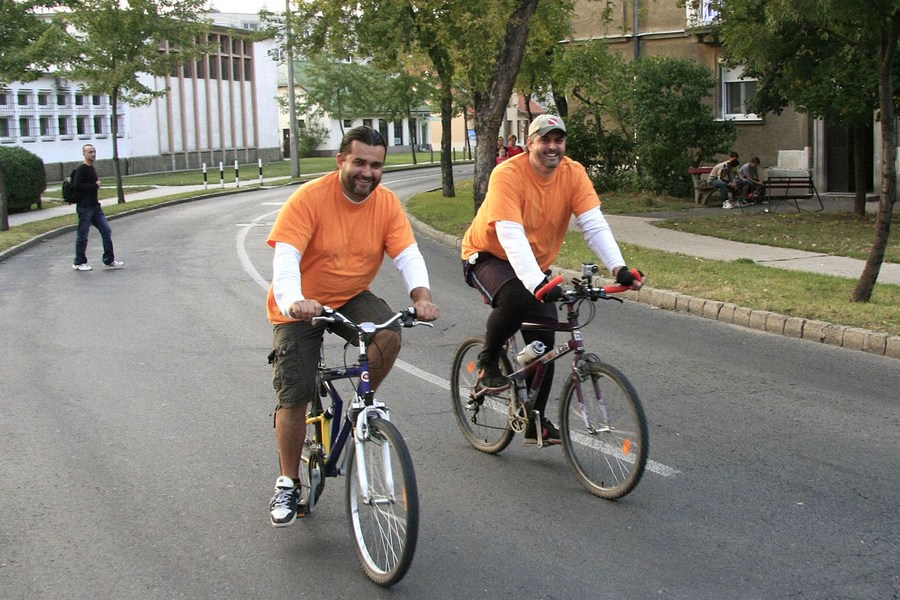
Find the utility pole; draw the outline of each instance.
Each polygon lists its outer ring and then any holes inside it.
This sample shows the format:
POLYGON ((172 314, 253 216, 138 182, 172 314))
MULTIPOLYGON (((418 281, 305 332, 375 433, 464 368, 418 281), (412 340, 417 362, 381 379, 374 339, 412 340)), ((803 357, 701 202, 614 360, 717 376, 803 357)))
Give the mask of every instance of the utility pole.
POLYGON ((290 10, 290 4, 291 0, 285 0, 285 45, 288 76, 289 118, 290 126, 290 143, 291 169, 292 178, 299 178, 300 174, 298 132, 296 108, 296 102, 293 53, 291 45, 290 10))

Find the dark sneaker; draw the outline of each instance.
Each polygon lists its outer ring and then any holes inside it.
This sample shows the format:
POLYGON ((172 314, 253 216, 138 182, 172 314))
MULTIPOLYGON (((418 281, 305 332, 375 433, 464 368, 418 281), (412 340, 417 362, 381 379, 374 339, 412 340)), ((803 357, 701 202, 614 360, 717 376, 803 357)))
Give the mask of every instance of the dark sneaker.
POLYGON ((500 390, 509 387, 509 381, 503 374, 500 369, 497 358, 492 359, 482 353, 479 357, 478 364, 478 376, 482 387, 489 390, 500 390))
POLYGON ((277 479, 275 493, 270 503, 270 516, 271 524, 275 527, 282 527, 290 525, 296 521, 300 494, 300 488, 296 487, 292 479, 285 476, 281 476, 277 479))
MULTIPOLYGON (((556 426, 548 419, 541 417, 542 430, 541 434, 543 445, 557 445, 561 443, 560 437, 560 433, 556 426)), ((524 444, 537 444, 537 433, 534 419, 530 419, 527 425, 524 434, 524 444)))

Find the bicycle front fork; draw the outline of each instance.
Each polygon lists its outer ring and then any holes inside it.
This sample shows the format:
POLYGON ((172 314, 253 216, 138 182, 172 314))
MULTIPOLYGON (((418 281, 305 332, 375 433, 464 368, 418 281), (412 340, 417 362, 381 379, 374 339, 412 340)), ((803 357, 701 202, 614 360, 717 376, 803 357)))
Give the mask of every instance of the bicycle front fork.
MULTIPOLYGON (((359 489, 363 491, 362 502, 368 506, 371 502, 371 491, 366 463, 365 444, 371 437, 370 420, 377 419, 390 420, 387 410, 384 404, 374 400, 371 406, 362 406, 356 419, 353 437, 354 441, 356 462, 356 475, 359 485, 359 489)), ((387 440, 383 438, 381 445, 383 471, 380 475, 384 478, 383 487, 389 499, 394 500, 394 481, 390 458, 390 446, 387 440)))

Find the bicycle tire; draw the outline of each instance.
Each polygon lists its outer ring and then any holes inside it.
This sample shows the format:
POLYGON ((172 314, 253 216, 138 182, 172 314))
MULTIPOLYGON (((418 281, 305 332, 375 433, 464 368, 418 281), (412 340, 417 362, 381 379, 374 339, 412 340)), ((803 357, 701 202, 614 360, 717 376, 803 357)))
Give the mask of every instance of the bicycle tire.
POLYGON ((369 421, 369 436, 364 443, 366 474, 371 492, 369 502, 365 501, 361 492, 357 470, 358 462, 353 442, 349 443, 348 468, 346 478, 346 494, 348 518, 358 557, 368 578, 381 586, 388 587, 403 578, 412 562, 416 547, 419 523, 419 507, 416 482, 411 459, 406 445, 399 432, 393 424, 381 418, 375 418, 369 421))
POLYGON ((648 433, 645 414, 635 389, 620 370, 600 361, 595 355, 587 355, 581 367, 581 382, 590 382, 582 386, 585 406, 579 402, 575 381, 570 377, 563 388, 560 399, 559 415, 562 444, 569 463, 583 487, 596 496, 612 500, 620 498, 632 491, 640 480, 645 469, 649 448, 648 433))
MULTIPOLYGON (((452 406, 459 427, 467 441, 477 450, 490 454, 497 454, 506 448, 512 440, 514 433, 509 426, 508 406, 511 400, 512 388, 500 394, 486 396, 476 401, 471 399, 470 392, 475 388, 478 377, 476 364, 478 355, 483 349, 484 340, 480 337, 473 337, 465 340, 457 347, 452 363, 450 381, 452 406)), ((506 374, 513 372, 507 356, 501 355, 501 370, 506 374)))

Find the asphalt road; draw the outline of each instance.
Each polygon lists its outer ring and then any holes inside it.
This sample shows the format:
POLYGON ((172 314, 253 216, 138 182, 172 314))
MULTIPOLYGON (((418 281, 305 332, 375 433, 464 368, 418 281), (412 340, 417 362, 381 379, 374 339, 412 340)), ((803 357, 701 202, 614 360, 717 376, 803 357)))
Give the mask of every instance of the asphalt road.
MULTIPOLYGON (((114 220, 112 228, 123 270, 79 273, 70 269, 74 233, 54 238, 0 264, 0 321, 3 331, 0 383, 0 599, 67 598, 455 598, 874 599, 900 596, 900 434, 900 373, 895 360, 771 335, 635 303, 603 303, 587 333, 588 346, 629 375, 644 401, 650 423, 650 470, 633 494, 615 503, 582 492, 558 448, 539 450, 515 442, 499 456, 487 456, 468 447, 454 423, 446 390, 450 358, 460 340, 481 331, 487 312, 476 293, 462 283, 456 252, 420 238, 443 315, 434 329, 405 330, 402 360, 380 391, 410 447, 420 487, 421 527, 418 551, 408 576, 389 591, 368 583, 356 561, 344 510, 344 479, 329 480, 317 514, 292 528, 275 530, 267 523, 267 505, 278 469, 271 416, 273 401, 267 355, 271 334, 263 309, 271 256, 263 241, 289 188, 204 200, 114 220)), ((398 308, 408 303, 399 275, 388 262, 373 289, 398 308)), ((434 184, 421 172, 385 176, 388 186, 403 194, 434 184)), ((99 265, 100 239, 94 230, 89 247, 90 262, 99 265)))

